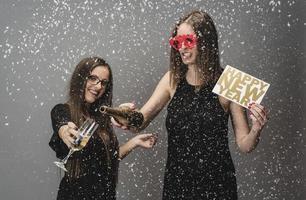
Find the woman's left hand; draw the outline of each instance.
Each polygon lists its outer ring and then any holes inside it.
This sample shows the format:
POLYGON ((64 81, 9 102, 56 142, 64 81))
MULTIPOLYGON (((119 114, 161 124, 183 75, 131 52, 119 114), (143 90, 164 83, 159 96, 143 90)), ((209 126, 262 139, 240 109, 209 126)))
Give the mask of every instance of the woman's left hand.
POLYGON ((252 130, 257 131, 261 131, 267 122, 268 120, 267 111, 265 107, 259 104, 255 103, 250 103, 248 107, 250 112, 250 117, 252 121, 252 130))
POLYGON ((147 148, 147 149, 152 148, 155 144, 157 140, 157 136, 154 134, 140 134, 132 138, 133 142, 137 148, 139 145, 140 147, 147 148))

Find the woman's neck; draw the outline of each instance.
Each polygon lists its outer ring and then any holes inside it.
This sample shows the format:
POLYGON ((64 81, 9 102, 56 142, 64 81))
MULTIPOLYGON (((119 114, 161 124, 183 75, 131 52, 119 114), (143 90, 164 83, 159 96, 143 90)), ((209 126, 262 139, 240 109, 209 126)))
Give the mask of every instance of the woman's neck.
POLYGON ((190 65, 188 65, 188 69, 186 75, 186 79, 188 82, 189 83, 193 85, 202 85, 204 81, 202 77, 203 77, 201 73, 201 69, 200 69, 194 64, 190 65))

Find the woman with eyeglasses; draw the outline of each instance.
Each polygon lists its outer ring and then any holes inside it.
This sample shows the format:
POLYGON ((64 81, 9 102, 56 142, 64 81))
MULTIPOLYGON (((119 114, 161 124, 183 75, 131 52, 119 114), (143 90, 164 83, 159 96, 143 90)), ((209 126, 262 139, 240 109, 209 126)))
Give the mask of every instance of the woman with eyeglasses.
POLYGON ((75 152, 69 159, 66 165, 67 171, 61 181, 58 192, 57 199, 62 200, 82 199, 87 200, 91 199, 94 200, 98 199, 113 200, 116 198, 116 187, 118 172, 118 161, 123 158, 133 149, 137 147, 152 148, 155 142, 155 137, 151 134, 141 134, 136 136, 123 145, 119 147, 116 135, 114 134, 109 116, 104 115, 99 112, 100 105, 112 106, 112 99, 113 81, 111 67, 101 58, 95 57, 84 58, 79 62, 74 71, 70 82, 69 99, 65 104, 59 104, 54 107, 51 112, 52 125, 54 132, 49 143, 50 147, 56 152, 56 156, 61 159, 65 157, 73 146, 77 135, 77 128, 88 118, 94 119, 99 125, 99 127, 82 150, 75 152))
MULTIPOLYGON (((170 39, 171 50, 170 59, 170 70, 162 77, 153 94, 147 102, 140 110, 145 119, 142 129, 146 127, 161 110, 168 104, 167 110, 166 125, 168 136, 168 154, 164 179, 163 200, 206 199, 223 199, 232 200, 237 199, 237 189, 235 171, 228 144, 228 120, 230 115, 233 127, 237 145, 242 152, 250 152, 256 147, 262 129, 267 121, 267 115, 264 107, 257 104, 251 104, 249 108, 252 123, 249 127, 245 109, 237 104, 213 93, 212 90, 223 70, 219 62, 219 56, 217 32, 212 19, 207 13, 199 11, 193 11, 182 18, 176 25, 170 39)), ((129 103, 123 104, 133 109, 136 105, 129 103)), ((116 124, 122 128, 126 129, 124 125, 116 124)))

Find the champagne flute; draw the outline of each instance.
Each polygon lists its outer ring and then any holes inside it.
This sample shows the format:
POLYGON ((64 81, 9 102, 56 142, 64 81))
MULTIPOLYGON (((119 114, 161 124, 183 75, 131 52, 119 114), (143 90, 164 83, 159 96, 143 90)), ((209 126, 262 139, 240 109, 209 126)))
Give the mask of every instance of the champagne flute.
POLYGON ((70 149, 68 154, 65 158, 60 161, 55 161, 54 164, 58 166, 60 168, 67 172, 65 165, 67 162, 70 156, 76 151, 78 151, 84 148, 89 140, 90 138, 98 127, 99 125, 92 119, 86 119, 86 120, 81 126, 78 130, 78 137, 75 139, 74 144, 70 149))

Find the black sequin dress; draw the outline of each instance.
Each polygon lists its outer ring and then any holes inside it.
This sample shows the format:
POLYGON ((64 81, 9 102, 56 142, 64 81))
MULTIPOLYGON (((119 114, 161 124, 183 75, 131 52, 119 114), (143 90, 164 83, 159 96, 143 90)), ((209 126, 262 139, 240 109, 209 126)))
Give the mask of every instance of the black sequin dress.
MULTIPOLYGON (((118 161, 117 156, 118 144, 117 140, 113 141, 116 145, 108 145, 109 147, 113 146, 113 148, 108 148, 108 154, 103 141, 98 135, 96 131, 82 151, 74 152, 67 162, 68 173, 65 174, 60 183, 57 198, 59 200, 116 200, 116 185, 118 169, 118 161), (69 165, 73 162, 76 162, 78 166, 77 170, 73 168, 69 169, 69 165)), ((51 110, 52 125, 54 132, 49 143, 50 147, 56 152, 56 156, 60 159, 64 158, 68 153, 69 149, 59 137, 58 132, 59 128, 71 120, 70 110, 68 104, 58 104, 51 110)))
POLYGON ((184 78, 178 85, 175 93, 171 101, 168 105, 166 123, 168 134, 168 155, 164 180, 163 196, 163 200, 186 200, 184 199, 200 200, 204 199, 211 200, 233 200, 237 199, 237 190, 235 172, 228 145, 228 113, 225 112, 219 102, 218 96, 211 92, 215 84, 208 84, 204 86, 196 93, 194 87, 187 82, 184 78))

